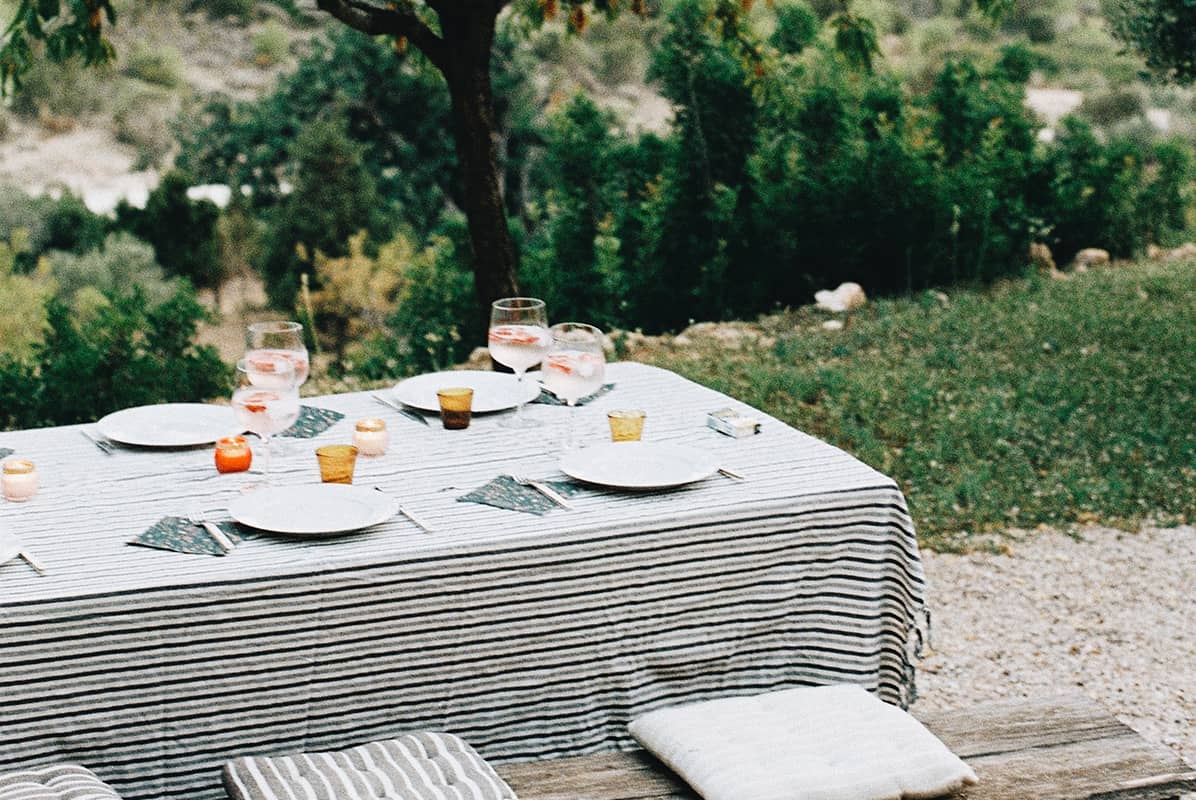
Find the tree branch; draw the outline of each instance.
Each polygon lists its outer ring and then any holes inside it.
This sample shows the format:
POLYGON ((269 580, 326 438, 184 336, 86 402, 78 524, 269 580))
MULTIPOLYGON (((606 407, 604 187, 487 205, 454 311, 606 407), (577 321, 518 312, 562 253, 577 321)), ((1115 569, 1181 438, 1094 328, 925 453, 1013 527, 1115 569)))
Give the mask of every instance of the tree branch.
POLYGON ((390 35, 404 37, 417 48, 439 69, 443 71, 447 55, 444 43, 418 15, 409 0, 390 3, 388 7, 383 8, 362 0, 317 0, 317 7, 350 27, 369 35, 390 35))

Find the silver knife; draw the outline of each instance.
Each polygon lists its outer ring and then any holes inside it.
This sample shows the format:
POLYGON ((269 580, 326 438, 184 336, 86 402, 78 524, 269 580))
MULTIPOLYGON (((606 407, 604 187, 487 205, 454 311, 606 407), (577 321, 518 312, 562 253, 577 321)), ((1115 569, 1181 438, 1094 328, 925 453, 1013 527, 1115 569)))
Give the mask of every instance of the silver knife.
POLYGON ((562 495, 550 486, 543 482, 528 480, 527 484, 536 489, 549 499, 561 507, 568 509, 574 508, 562 495))
POLYGON ((371 396, 378 402, 388 407, 407 418, 427 426, 429 423, 425 415, 421 414, 403 406, 394 403, 377 394, 371 396))
POLYGON ((46 567, 30 552, 26 550, 22 550, 18 552, 18 556, 27 562, 29 566, 35 570, 40 575, 46 575, 47 573, 46 567))
POLYGON ((202 526, 223 550, 227 553, 232 551, 236 546, 217 524, 205 520, 200 523, 202 526))

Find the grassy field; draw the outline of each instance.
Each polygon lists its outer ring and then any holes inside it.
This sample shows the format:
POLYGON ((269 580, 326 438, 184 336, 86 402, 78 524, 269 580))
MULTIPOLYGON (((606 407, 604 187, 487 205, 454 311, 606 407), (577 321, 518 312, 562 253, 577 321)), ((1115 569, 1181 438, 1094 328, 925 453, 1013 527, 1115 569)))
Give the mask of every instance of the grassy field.
POLYGON ((874 302, 856 314, 844 331, 822 330, 823 316, 809 307, 760 321, 761 339, 738 349, 713 345, 652 351, 637 358, 667 367, 741 399, 842 448, 898 480, 907 496, 923 542, 936 550, 999 546, 1001 531, 1094 522, 1132 529, 1145 522, 1174 523, 1196 520, 1196 262, 1124 266, 1057 281, 1035 276, 988 289, 874 302))

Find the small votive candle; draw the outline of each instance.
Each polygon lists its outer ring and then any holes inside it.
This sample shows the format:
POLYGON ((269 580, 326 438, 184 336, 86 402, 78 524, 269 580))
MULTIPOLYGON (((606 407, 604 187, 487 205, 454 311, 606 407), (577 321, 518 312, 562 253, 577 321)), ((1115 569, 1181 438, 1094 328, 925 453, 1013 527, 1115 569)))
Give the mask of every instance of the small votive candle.
POLYGON ((32 461, 21 459, 11 459, 3 463, 0 481, 5 499, 14 502, 20 502, 28 500, 37 493, 39 485, 38 473, 32 461))
POLYGON ((246 471, 250 469, 252 458, 252 449, 244 436, 230 436, 218 440, 215 447, 215 464, 219 473, 230 473, 246 471))
POLYGON ((353 443, 358 449, 359 454, 365 456, 379 456, 385 454, 388 448, 390 438, 385 421, 377 418, 369 418, 356 421, 353 443))

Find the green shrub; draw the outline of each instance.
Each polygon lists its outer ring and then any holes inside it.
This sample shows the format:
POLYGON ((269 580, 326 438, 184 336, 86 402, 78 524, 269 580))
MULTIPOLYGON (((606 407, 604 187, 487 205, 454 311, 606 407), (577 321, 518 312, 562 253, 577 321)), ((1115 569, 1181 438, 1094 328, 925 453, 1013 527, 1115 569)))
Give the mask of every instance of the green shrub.
POLYGON ((124 73, 147 83, 173 89, 183 84, 183 59, 177 48, 167 45, 138 42, 131 49, 124 63, 124 73))
POLYGON ((263 262, 269 297, 276 308, 293 308, 303 273, 313 274, 316 252, 328 257, 347 255, 349 237, 361 230, 366 230, 374 241, 388 239, 387 224, 378 206, 375 182, 363 164, 363 148, 349 138, 344 118, 314 120, 302 129, 295 143, 297 166, 294 189, 270 216, 263 262))
POLYGON ((791 0, 776 7, 776 25, 769 42, 783 53, 797 54, 816 40, 822 25, 821 20, 805 0, 791 0))
POLYGON ((1054 252, 1064 261, 1084 247, 1102 247, 1116 256, 1130 256, 1152 243, 1166 240, 1173 232, 1184 227, 1188 201, 1185 194, 1192 161, 1191 149, 1176 142, 1149 145, 1129 138, 1116 138, 1103 145, 1088 124, 1074 117, 1064 118, 1058 137, 1048 150, 1044 170, 1050 177, 1049 222, 1053 224, 1054 252))
MULTIPOLYGON (((251 18, 254 10, 255 0, 190 0, 189 6, 192 10, 203 11, 210 17, 214 19, 232 18, 243 24, 248 22, 251 18)), ((280 2, 276 3, 286 10, 288 4, 280 2)))
POLYGON ((103 107, 104 97, 101 87, 108 70, 85 67, 77 57, 60 63, 46 58, 37 58, 27 73, 23 76, 21 86, 13 94, 11 107, 13 111, 27 117, 39 117, 50 114, 73 119, 100 111, 103 107))
POLYGON ((80 254, 61 251, 50 251, 47 256, 50 272, 59 286, 59 298, 71 306, 75 297, 85 289, 92 289, 104 295, 128 291, 134 286, 138 286, 143 301, 152 307, 164 302, 178 291, 177 284, 167 279, 163 269, 155 260, 153 247, 127 233, 119 232, 108 235, 101 248, 80 254))
POLYGON ((43 218, 44 228, 43 238, 38 244, 38 254, 46 250, 58 250, 76 253, 83 253, 101 247, 108 232, 109 222, 106 218, 93 212, 75 195, 66 193, 50 207, 43 218))
POLYGON ((276 20, 270 19, 252 36, 252 46, 255 64, 264 68, 273 66, 284 62, 289 55, 290 43, 286 28, 276 20))
POLYGON ((374 380, 397 377, 446 368, 465 359, 476 345, 486 340, 484 326, 478 315, 472 277, 461 254, 469 251, 464 220, 455 216, 446 222, 440 233, 433 236, 428 247, 414 257, 407 268, 395 311, 388 321, 389 333, 369 337, 347 357, 347 369, 353 374, 374 380))
POLYGON ((1086 96, 1077 111, 1078 115, 1100 126, 1108 126, 1143 115, 1145 108, 1144 98, 1140 92, 1131 88, 1119 88, 1097 94, 1091 93, 1086 96))
POLYGON ((207 314, 188 289, 182 288, 162 302, 151 303, 138 285, 107 294, 94 315, 82 321, 75 320, 69 308, 55 299, 46 305, 49 330, 31 359, 0 358, 0 395, 7 399, 0 413, 0 426, 9 429, 89 422, 118 409, 138 405, 178 401, 199 401, 223 396, 230 390, 230 371, 212 347, 195 345, 197 325, 207 314))
POLYGON ((47 326, 45 303, 54 296, 55 287, 44 270, 34 274, 22 274, 16 271, 16 260, 14 251, 8 242, 0 242, 0 307, 5 310, 0 316, 0 358, 6 357, 21 360, 31 355, 35 347, 43 341, 43 335, 47 326))
POLYGON ((117 227, 130 233, 152 246, 156 261, 169 275, 187 277, 196 288, 217 288, 227 276, 225 266, 220 257, 217 224, 220 214, 219 210, 210 200, 193 201, 186 194, 191 181, 178 170, 165 174, 158 185, 149 195, 144 209, 136 209, 123 202, 117 208, 117 227))
POLYGON ((144 169, 154 166, 162 160, 174 146, 175 140, 170 121, 175 112, 175 99, 167 89, 157 86, 142 84, 119 94, 112 110, 113 132, 118 141, 133 146, 137 151, 136 169, 144 169))

